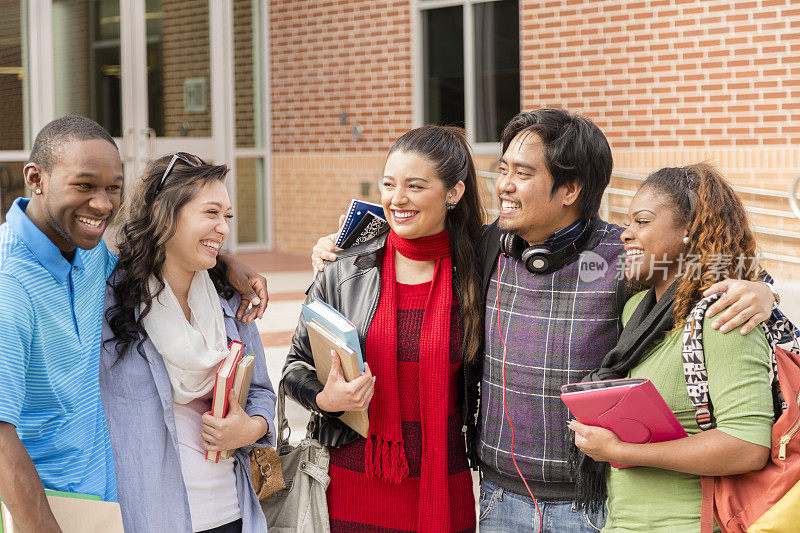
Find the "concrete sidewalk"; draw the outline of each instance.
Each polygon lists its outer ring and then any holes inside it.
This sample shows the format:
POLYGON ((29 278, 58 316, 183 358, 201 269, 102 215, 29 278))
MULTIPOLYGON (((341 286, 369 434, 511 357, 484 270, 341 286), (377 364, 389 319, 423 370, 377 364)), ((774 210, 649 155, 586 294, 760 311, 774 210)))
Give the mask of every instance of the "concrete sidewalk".
MULTIPOLYGON (((264 317, 256 321, 265 351, 268 372, 273 385, 277 388, 293 334, 305 296, 305 292, 312 282, 314 276, 308 256, 279 253, 251 253, 249 254, 237 254, 237 258, 266 277, 268 285, 269 301, 264 317)), ((305 436, 305 427, 310 414, 295 402, 287 398, 286 407, 286 414, 291 430, 290 442, 297 443, 305 436)))

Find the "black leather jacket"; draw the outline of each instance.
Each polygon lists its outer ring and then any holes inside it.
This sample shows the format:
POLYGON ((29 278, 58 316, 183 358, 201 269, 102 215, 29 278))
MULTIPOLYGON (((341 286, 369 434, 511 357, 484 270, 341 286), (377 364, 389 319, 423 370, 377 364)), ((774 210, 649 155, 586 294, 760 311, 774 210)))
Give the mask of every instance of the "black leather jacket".
MULTIPOLYGON (((327 263, 324 271, 318 274, 307 294, 306 302, 321 299, 345 315, 357 328, 362 350, 364 354, 366 335, 376 310, 380 293, 381 274, 380 269, 386 242, 387 233, 365 243, 337 253, 338 259, 334 262, 327 263)), ((285 392, 312 413, 312 436, 324 445, 338 447, 356 439, 360 435, 336 418, 341 412, 331 413, 321 410, 314 399, 324 386, 317 378, 304 318, 301 314, 283 371, 282 384, 285 392)), ((466 429, 468 412, 474 418, 478 414, 462 405, 464 414, 464 425, 466 429)), ((467 457, 472 455, 472 441, 467 439, 467 457)), ((459 390, 464 392, 463 380, 459 385, 459 390)), ((468 369, 465 363, 463 379, 468 369)), ((454 278, 454 289, 457 293, 457 285, 454 278)), ((470 458, 474 468, 477 464, 470 458)))
MULTIPOLYGON (((321 299, 342 313, 356 326, 363 354, 365 350, 365 339, 377 306, 380 292, 380 266, 388 233, 365 243, 337 253, 338 259, 334 262, 326 263, 325 270, 319 273, 307 294, 306 303, 317 299, 321 299)), ((323 385, 317 378, 304 318, 301 313, 283 371, 282 384, 286 393, 312 413, 312 436, 324 445, 337 447, 356 439, 360 435, 336 418, 343 413, 326 413, 316 404, 316 396, 323 389, 323 385)))

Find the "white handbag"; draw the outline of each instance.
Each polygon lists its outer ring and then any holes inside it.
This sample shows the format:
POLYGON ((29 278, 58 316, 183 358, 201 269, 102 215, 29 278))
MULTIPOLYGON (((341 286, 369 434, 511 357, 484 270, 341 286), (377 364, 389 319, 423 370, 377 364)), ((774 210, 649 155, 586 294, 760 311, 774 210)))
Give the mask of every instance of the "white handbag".
POLYGON ((330 479, 328 474, 329 454, 327 448, 311 437, 313 417, 309 423, 306 438, 295 447, 291 446, 288 441, 291 432, 285 416, 285 394, 281 383, 278 388, 277 418, 278 424, 277 449, 281 462, 286 489, 275 492, 260 502, 266 517, 269 533, 330 533, 330 528, 326 492, 330 479), (284 438, 284 430, 289 430, 289 434, 284 438))

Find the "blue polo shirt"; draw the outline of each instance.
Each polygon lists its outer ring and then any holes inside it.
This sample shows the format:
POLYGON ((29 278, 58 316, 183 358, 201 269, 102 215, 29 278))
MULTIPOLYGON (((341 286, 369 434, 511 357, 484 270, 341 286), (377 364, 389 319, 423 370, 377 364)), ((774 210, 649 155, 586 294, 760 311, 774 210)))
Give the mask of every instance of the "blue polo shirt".
POLYGON ((116 483, 112 452, 99 391, 99 363, 105 284, 116 263, 116 258, 102 242, 92 250, 77 249, 71 262, 65 259, 59 250, 25 215, 28 199, 15 200, 0 228, 0 420, 13 424, 36 468, 45 488, 97 495, 108 501, 116 501, 116 483))

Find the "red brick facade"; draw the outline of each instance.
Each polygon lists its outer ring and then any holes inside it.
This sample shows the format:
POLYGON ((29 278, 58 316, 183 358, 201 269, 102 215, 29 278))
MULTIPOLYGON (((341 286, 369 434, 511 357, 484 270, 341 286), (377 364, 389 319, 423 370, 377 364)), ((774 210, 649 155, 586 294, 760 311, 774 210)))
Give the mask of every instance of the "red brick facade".
MULTIPOLYGON (((521 108, 530 109, 546 106, 562 107, 588 115, 604 130, 613 147, 616 169, 644 174, 660 167, 710 160, 737 185, 785 192, 800 163, 800 87, 800 5, 789 0, 734 1, 660 0, 520 0, 521 108)), ((374 183, 391 142, 413 125, 411 5, 410 0, 300 1, 272 0, 270 40, 272 88, 273 178, 276 249, 306 252, 319 235, 335 227, 336 217, 351 198, 360 196, 363 181, 374 183), (341 110, 365 128, 362 140, 351 139, 349 127, 338 124, 341 110)), ((764 250, 792 256, 800 242, 796 239, 759 234, 764 250)), ((755 225, 800 231, 796 218, 755 215, 755 225)), ((744 195, 748 204, 788 212, 785 198, 744 195)), ((611 196, 609 218, 620 223, 627 196, 611 196)), ((614 179, 612 187, 635 189, 636 181, 614 179)), ((479 169, 490 170, 492 157, 479 157, 479 169)), ((795 269, 786 264, 769 267, 777 272, 795 269)))
POLYGON ((384 151, 402 133, 412 127, 411 42, 411 14, 409 0, 349 0, 345 2, 330 0, 272 0, 270 4, 270 34, 273 148, 275 152, 357 152, 384 151), (353 140, 349 131, 354 123, 362 124, 364 130, 360 140, 353 140), (349 112, 349 125, 340 125, 341 111, 349 112))
POLYGON ((594 119, 607 135, 614 148, 646 148, 749 147, 800 144, 800 5, 789 0, 736 1, 654 0, 644 1, 520 0, 522 108, 558 106, 581 111, 594 119))

